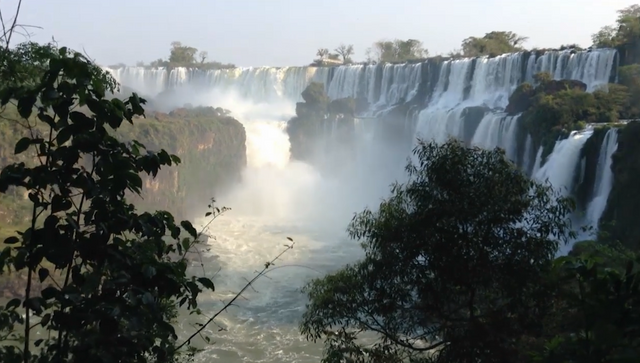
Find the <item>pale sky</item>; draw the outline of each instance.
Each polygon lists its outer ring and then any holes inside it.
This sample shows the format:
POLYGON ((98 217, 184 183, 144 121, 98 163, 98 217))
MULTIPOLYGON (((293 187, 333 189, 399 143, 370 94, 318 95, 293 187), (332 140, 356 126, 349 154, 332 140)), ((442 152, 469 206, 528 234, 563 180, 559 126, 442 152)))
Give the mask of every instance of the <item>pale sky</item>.
MULTIPOLYGON (((43 29, 31 29, 33 41, 47 41, 53 36, 62 45, 78 50, 84 49, 97 62, 104 65, 123 63, 133 65, 137 61, 150 61, 168 56, 171 41, 178 41, 208 52, 211 59, 241 66, 264 66, 306 65, 312 61, 318 48, 324 47, 332 49, 342 43, 353 44, 356 51, 355 60, 363 60, 365 49, 378 39, 421 39, 431 55, 444 54, 460 46, 461 41, 469 36, 482 36, 487 32, 497 30, 512 31, 530 38, 525 47, 557 47, 562 44, 577 43, 583 46, 590 46, 590 36, 603 26, 615 23, 617 10, 639 2, 631 0, 372 0, 23 0, 19 23, 39 26, 43 29)), ((18 0, 5 0, 0 4, 6 19, 18 0)))

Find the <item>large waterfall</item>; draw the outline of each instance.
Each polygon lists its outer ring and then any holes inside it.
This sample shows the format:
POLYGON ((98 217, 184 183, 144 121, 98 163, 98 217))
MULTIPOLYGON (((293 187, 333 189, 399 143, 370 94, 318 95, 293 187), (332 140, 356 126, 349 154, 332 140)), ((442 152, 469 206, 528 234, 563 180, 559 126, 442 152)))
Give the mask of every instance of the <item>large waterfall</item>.
MULTIPOLYGON (((137 91, 144 96, 160 99, 159 107, 179 107, 186 103, 219 106, 229 109, 246 127, 249 164, 242 183, 236 190, 220 199, 233 210, 213 224, 211 234, 218 236, 211 243, 223 267, 217 286, 219 291, 237 291, 264 262, 278 253, 287 235, 298 242, 292 253, 284 256, 280 268, 254 286, 241 307, 222 316, 220 332, 217 326, 208 331, 216 344, 205 349, 204 360, 279 362, 318 362, 323 347, 303 341, 297 332, 296 321, 305 301, 298 289, 308 279, 336 268, 359 257, 361 252, 357 244, 345 238, 343 231, 352 214, 367 206, 374 207, 388 192, 388 184, 403 177, 402 167, 412 145, 410 140, 384 142, 389 128, 401 128, 412 136, 444 141, 449 135, 483 148, 500 147, 529 174, 538 179, 546 179, 566 193, 572 193, 581 158, 581 148, 594 132, 591 128, 572 133, 568 139, 558 141, 552 153, 543 161, 542 150, 534 150, 530 136, 524 145, 516 144, 520 117, 503 113, 510 95, 521 82, 533 82, 534 74, 544 71, 559 79, 581 80, 591 92, 616 81, 616 50, 602 49, 589 51, 554 51, 507 54, 498 57, 451 60, 432 59, 414 64, 357 65, 332 67, 241 68, 205 71, 182 68, 173 69, 132 67, 108 69, 121 84, 137 91), (353 97, 369 105, 354 125, 357 139, 355 156, 333 177, 322 176, 310 165, 289 159, 289 141, 283 128, 286 120, 294 115, 295 105, 306 86, 313 81, 322 83, 331 99, 353 97), (405 120, 392 120, 398 124, 383 125, 379 116, 400 104, 410 104, 411 111, 405 120), (524 157, 518 155, 519 148, 524 150, 524 157)), ((602 213, 611 187, 611 157, 617 146, 617 132, 613 129, 606 136, 599 153, 598 174, 583 222, 596 224, 602 213)), ((215 295, 203 308, 214 310, 228 296, 215 295)))

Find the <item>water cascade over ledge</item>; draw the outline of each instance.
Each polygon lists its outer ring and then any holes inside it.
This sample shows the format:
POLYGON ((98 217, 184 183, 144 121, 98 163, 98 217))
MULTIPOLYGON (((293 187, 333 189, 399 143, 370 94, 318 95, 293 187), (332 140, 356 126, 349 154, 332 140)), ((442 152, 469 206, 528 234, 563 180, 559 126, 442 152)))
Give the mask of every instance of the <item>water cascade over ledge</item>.
MULTIPOLYGON (((522 82, 533 82, 535 73, 548 72, 555 79, 579 80, 587 85, 587 91, 595 91, 616 80, 618 55, 612 48, 587 51, 555 51, 514 53, 500 56, 451 60, 434 59, 412 64, 355 65, 331 67, 254 67, 204 71, 195 69, 127 67, 107 70, 123 85, 151 98, 167 110, 187 104, 227 107, 246 127, 248 146, 248 166, 241 186, 224 198, 224 205, 232 207, 232 212, 216 221, 212 231, 217 237, 211 243, 223 266, 218 291, 236 290, 267 260, 279 251, 287 236, 292 236, 298 243, 292 254, 284 256, 282 265, 304 265, 310 268, 287 267, 278 270, 255 286, 242 308, 224 316, 220 322, 227 330, 224 334, 215 333, 217 345, 207 348, 203 360, 279 362, 318 362, 323 347, 304 342, 298 333, 296 323, 305 301, 297 289, 305 282, 360 257, 360 247, 345 237, 344 230, 353 213, 376 205, 388 192, 390 182, 404 178, 403 166, 416 137, 443 141, 452 136, 470 145, 486 148, 502 147, 508 157, 534 178, 546 179, 565 193, 572 193, 576 186, 576 171, 580 169, 582 147, 593 134, 592 128, 574 132, 566 139, 557 141, 552 152, 546 158, 529 136, 520 139, 521 117, 505 113, 509 97, 522 82), (363 106, 353 123, 354 142, 350 149, 342 149, 336 124, 324 124, 318 134, 324 143, 320 155, 343 164, 333 175, 323 175, 313 165, 290 159, 288 138, 284 129, 285 121, 294 116, 295 103, 301 101, 301 92, 312 82, 323 83, 329 99, 354 98, 363 106), (403 110, 403 118, 386 117, 399 108, 403 110)), ((617 131, 611 129, 600 147, 596 178, 585 213, 585 221, 595 226, 603 211, 612 184, 611 157, 617 146, 617 131)), ((203 307, 214 310, 216 302, 212 301, 203 307)))

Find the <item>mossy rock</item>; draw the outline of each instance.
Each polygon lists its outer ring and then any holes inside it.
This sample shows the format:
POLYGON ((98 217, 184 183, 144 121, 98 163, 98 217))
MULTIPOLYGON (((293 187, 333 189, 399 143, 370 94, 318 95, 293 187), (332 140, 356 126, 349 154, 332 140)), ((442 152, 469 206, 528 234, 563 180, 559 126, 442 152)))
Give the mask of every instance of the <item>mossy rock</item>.
POLYGON ((515 115, 521 113, 525 111, 531 107, 533 103, 533 98, 535 95, 535 87, 529 83, 524 83, 519 85, 509 98, 509 102, 505 110, 509 115, 515 115))

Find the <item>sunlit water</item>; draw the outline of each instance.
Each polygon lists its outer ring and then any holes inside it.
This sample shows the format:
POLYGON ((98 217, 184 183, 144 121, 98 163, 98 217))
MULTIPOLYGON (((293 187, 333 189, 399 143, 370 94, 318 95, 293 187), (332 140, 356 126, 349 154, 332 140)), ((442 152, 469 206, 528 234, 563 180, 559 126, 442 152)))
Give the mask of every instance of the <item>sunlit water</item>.
MULTIPOLYGON (((340 181, 324 178, 312 167, 306 164, 289 160, 289 140, 284 128, 292 110, 283 106, 249 105, 234 101, 232 105, 223 103, 223 107, 242 111, 233 113, 245 126, 247 134, 247 148, 248 166, 244 172, 242 184, 226 195, 219 197, 220 204, 232 208, 211 224, 208 233, 215 237, 208 241, 209 255, 218 256, 205 258, 205 273, 210 277, 220 269, 215 276, 216 292, 202 298, 201 307, 206 316, 212 316, 270 261, 290 245, 289 237, 295 242, 294 247, 283 255, 263 278, 259 279, 226 311, 205 330, 204 334, 212 339, 209 345, 199 338, 194 339, 195 345, 205 350, 195 358, 199 362, 320 362, 323 344, 309 342, 299 333, 299 324, 307 299, 300 289, 311 279, 319 277, 359 258, 362 253, 358 243, 347 238, 346 229, 352 215, 366 205, 363 198, 354 201, 350 188, 340 181)), ((184 337, 198 328, 192 324, 207 318, 185 317, 178 329, 184 337)), ((202 274, 202 269, 194 266, 193 273, 202 274)), ((207 223, 200 219, 199 224, 207 223)))

